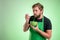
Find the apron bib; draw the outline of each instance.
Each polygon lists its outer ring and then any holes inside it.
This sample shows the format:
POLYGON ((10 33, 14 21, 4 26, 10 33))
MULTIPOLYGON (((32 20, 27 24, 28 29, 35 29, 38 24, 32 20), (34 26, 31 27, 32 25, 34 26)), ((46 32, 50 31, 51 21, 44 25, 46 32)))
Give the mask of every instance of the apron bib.
MULTIPOLYGON (((30 27, 30 36, 29 40, 46 40, 46 38, 41 35, 36 31, 34 30, 30 27)), ((38 22, 38 28, 43 31, 44 31, 44 16, 42 19, 42 22, 38 22)))

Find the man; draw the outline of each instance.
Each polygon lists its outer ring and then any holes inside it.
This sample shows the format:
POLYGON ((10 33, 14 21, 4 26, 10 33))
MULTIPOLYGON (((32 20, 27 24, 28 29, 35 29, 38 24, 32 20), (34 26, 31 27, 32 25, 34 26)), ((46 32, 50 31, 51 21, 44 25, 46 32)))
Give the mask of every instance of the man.
POLYGON ((30 39, 28 40, 46 40, 46 39, 50 40, 52 31, 52 27, 51 23, 49 19, 43 15, 43 5, 39 4, 41 3, 37 3, 32 6, 33 12, 34 15, 30 17, 27 13, 25 16, 26 21, 24 25, 24 29, 23 29, 25 33, 29 28, 30 32, 30 39), (37 26, 36 27, 30 24, 32 22, 30 21, 34 21, 37 22, 37 26))

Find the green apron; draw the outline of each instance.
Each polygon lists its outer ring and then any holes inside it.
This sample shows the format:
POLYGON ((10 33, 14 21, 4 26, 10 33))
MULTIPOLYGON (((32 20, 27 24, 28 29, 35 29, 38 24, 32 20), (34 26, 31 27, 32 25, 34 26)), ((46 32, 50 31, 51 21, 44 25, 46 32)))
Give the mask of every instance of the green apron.
MULTIPOLYGON (((30 36, 29 40, 46 40, 46 38, 41 35, 40 36, 40 32, 39 34, 38 32, 34 30, 30 27, 30 36)), ((42 19, 42 22, 38 22, 38 28, 43 31, 44 31, 44 16, 42 19)))

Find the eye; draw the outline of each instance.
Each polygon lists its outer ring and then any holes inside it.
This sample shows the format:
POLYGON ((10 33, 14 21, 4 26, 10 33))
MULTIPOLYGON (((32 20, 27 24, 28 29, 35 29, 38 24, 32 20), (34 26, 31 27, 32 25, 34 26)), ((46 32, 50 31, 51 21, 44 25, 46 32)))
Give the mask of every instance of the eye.
POLYGON ((35 11, 37 11, 36 9, 35 11))

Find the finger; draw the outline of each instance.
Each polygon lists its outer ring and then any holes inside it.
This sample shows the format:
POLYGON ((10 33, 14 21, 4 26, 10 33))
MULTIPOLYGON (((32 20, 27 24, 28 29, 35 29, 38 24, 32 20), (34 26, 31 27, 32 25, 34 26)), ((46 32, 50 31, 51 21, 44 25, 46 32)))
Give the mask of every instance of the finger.
POLYGON ((33 27, 30 23, 31 28, 35 29, 34 28, 34 25, 33 27))
POLYGON ((25 16, 26 19, 29 19, 30 17, 27 13, 25 16))

